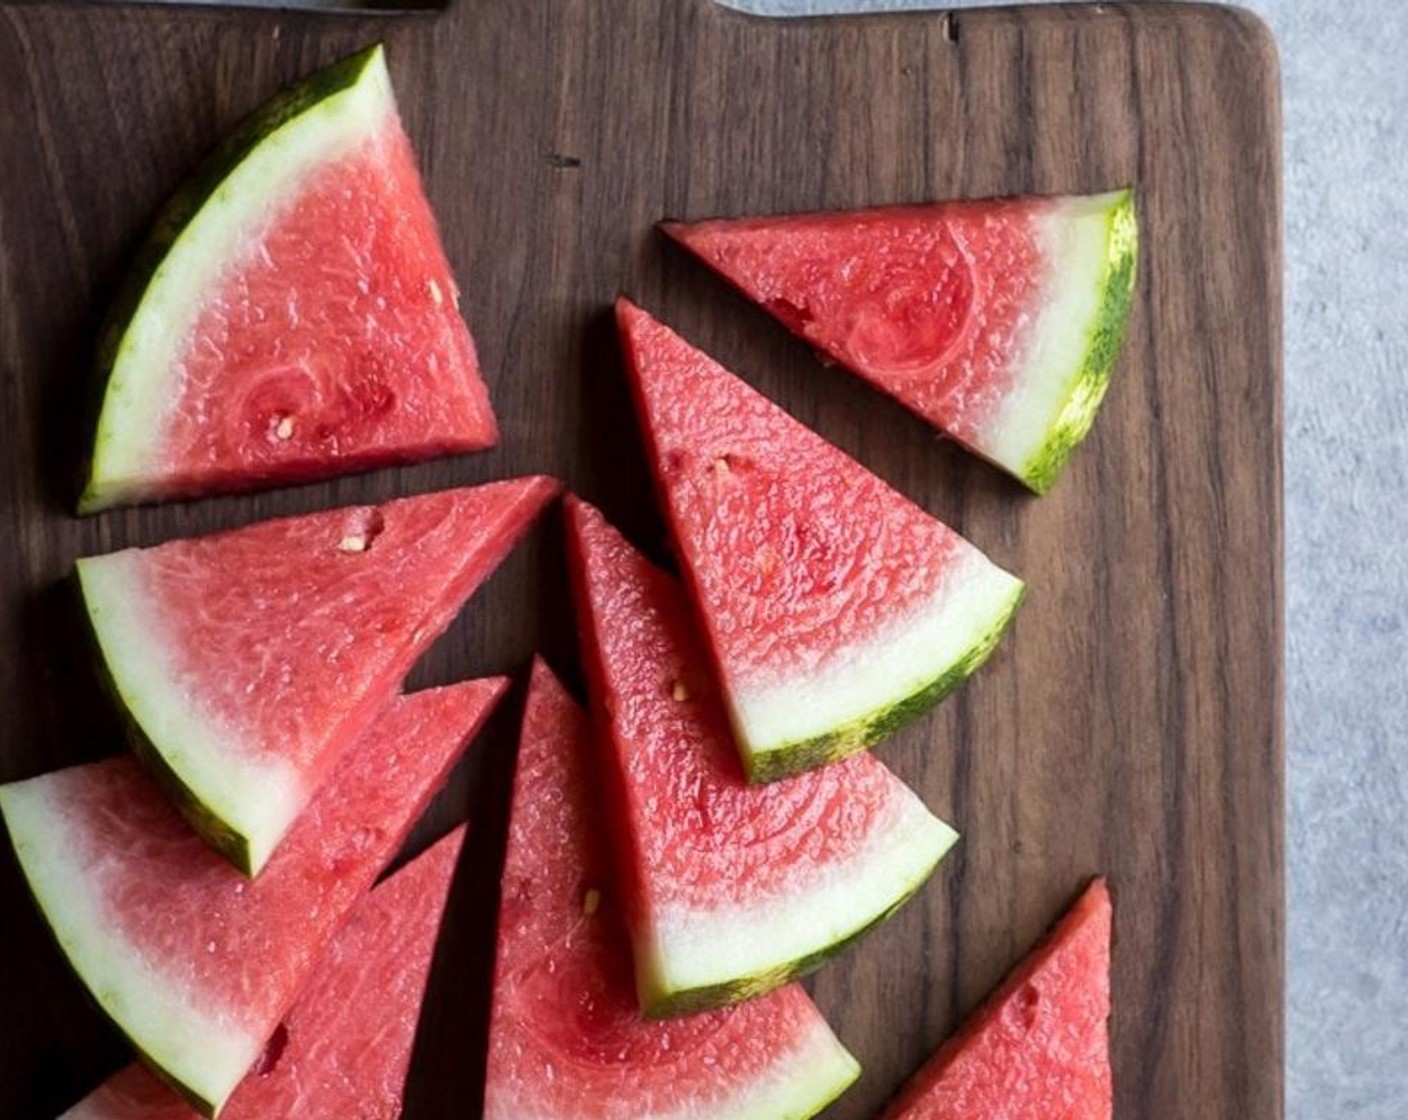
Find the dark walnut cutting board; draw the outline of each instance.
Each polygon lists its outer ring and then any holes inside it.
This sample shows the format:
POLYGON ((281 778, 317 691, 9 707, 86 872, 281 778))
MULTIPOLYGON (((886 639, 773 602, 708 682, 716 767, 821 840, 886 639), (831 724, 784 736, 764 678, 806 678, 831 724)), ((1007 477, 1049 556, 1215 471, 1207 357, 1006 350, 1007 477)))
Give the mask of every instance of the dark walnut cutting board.
MULTIPOLYGON (((1272 1120, 1282 1114, 1283 863, 1279 77, 1268 33, 1244 13, 1194 5, 1091 6, 779 22, 748 18, 699 0, 461 0, 443 16, 374 19, 99 6, 0 6, 0 779, 9 780, 120 750, 120 719, 99 690, 69 575, 76 555, 299 511, 531 471, 557 472, 659 557, 665 550, 623 382, 608 302, 624 289, 1028 580, 1031 595, 994 660, 936 712, 879 751, 964 837, 915 903, 813 981, 818 1001, 866 1071, 829 1118, 868 1118, 1070 901, 1091 873, 1109 874, 1117 902, 1112 1036, 1121 1120, 1272 1120), (406 124, 418 150, 503 426, 502 447, 489 454, 273 494, 73 519, 74 474, 91 431, 89 352, 100 311, 155 208, 236 119, 284 84, 376 38, 385 38, 406 124), (1091 191, 1137 184, 1144 237, 1137 298, 1121 365, 1093 434, 1049 496, 1038 501, 809 351, 652 232, 656 219, 1011 193, 1091 191)), ((416 685, 511 670, 520 683, 418 836, 470 813, 475 823, 421 1031, 407 1111, 411 1119, 477 1116, 497 873, 524 668, 535 647, 579 682, 556 515, 510 560, 413 677, 416 685)), ((125 1055, 52 945, 6 845, 0 859, 0 1115, 15 1120, 55 1116, 125 1055)))

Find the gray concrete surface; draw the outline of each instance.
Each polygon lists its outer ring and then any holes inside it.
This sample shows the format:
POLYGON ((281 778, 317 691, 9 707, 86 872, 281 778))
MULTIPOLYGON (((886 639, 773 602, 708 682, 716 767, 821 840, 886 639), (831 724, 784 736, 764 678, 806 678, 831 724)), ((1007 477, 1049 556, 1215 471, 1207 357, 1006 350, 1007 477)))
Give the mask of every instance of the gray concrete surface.
MULTIPOLYGON (((1281 49, 1286 125, 1286 468, 1288 659, 1289 900, 1288 1117, 1295 1120, 1408 1120, 1408 733, 1408 383, 1408 0, 1244 0, 1275 30, 1281 49)), ((920 0, 732 0, 735 6, 767 14, 981 5, 975 0, 941 4, 920 0)))

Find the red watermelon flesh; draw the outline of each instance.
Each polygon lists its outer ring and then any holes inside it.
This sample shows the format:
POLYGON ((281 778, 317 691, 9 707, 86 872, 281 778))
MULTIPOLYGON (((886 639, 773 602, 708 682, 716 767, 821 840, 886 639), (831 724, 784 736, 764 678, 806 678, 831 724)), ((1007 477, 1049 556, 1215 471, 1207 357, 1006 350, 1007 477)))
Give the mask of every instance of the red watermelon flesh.
POLYGON ((615 895, 587 718, 545 665, 536 663, 524 718, 504 874, 484 1120, 688 1120, 705 1117, 805 1118, 816 1113, 853 1081, 859 1070, 801 988, 792 984, 739 1007, 663 1022, 643 1019, 636 1005, 629 944, 615 895))
MULTIPOLYGON (((241 1082, 220 1115, 223 1120, 394 1120, 401 1115, 404 1086, 441 918, 464 835, 462 826, 373 890, 357 905, 346 927, 333 940, 304 991, 282 1023, 258 1067, 241 1082)), ((193 1120, 200 1115, 139 1062, 115 1075, 62 1116, 59 1120, 193 1120)))
POLYGON ((401 843, 428 801, 504 690, 506 681, 476 681, 395 698, 344 759, 257 880, 247 880, 193 833, 134 759, 125 756, 0 787, 0 806, 30 887, 72 965, 97 1000, 150 1064, 209 1115, 219 1108, 252 1066, 272 1033, 308 980, 324 948, 401 843))
POLYGON ((1133 194, 1123 191, 1100 196, 1000 199, 664 225, 667 232, 804 339, 890 394, 923 418, 1042 492, 1051 484, 1073 447, 1090 427, 1115 363, 1131 298, 1137 242, 1133 194))
POLYGON ((197 829, 241 867, 255 875, 351 741, 398 688, 404 676, 516 542, 557 487, 550 479, 534 477, 255 524, 232 532, 79 560, 78 569, 89 614, 115 688, 141 732, 143 752, 197 829))
POLYGON ((1049 936, 915 1076, 885 1114, 885 1120, 1110 1120, 1113 1111, 1109 1052, 1111 901, 1105 882, 1097 879, 1051 932, 1049 936))
POLYGON ((472 341, 458 309, 459 295, 397 111, 381 50, 375 47, 314 76, 255 116, 172 203, 130 278, 132 308, 120 307, 110 328, 110 379, 83 508, 289 483, 490 446, 498 435, 472 341))
POLYGON ((718 665, 735 735, 752 778, 769 781, 866 748, 934 704, 972 672, 992 651, 1019 603, 1024 586, 961 537, 639 308, 621 300, 618 313, 637 402, 657 478, 682 564, 718 665))
POLYGON ((831 954, 894 911, 921 886, 957 836, 868 753, 765 787, 747 783, 681 587, 634 550, 595 509, 569 498, 569 544, 585 660, 602 737, 603 773, 617 831, 622 899, 634 947, 638 997, 648 1014, 675 1014, 749 999, 821 964, 831 954))

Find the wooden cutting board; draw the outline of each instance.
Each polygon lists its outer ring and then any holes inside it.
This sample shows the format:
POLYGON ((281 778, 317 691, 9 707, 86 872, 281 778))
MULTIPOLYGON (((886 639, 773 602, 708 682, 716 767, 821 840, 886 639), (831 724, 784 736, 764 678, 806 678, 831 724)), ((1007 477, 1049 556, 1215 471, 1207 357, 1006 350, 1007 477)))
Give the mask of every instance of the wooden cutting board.
MULTIPOLYGON (((1280 145, 1277 62, 1267 31, 1243 12, 1193 5, 1087 6, 781 22, 753 19, 698 0, 463 0, 441 17, 344 18, 107 6, 0 6, 0 779, 9 780, 120 750, 119 717, 99 690, 69 575, 75 555, 303 510, 530 471, 556 471, 659 556, 665 549, 623 383, 608 302, 624 289, 1030 581, 1030 598, 993 662, 935 714, 886 743, 879 753, 965 836, 915 903, 814 979, 815 997, 866 1068, 862 1082, 827 1116, 867 1118, 1036 939, 1093 872, 1109 874, 1117 901, 1113 1033, 1118 1118, 1268 1120, 1282 1115, 1283 889, 1280 145), (89 354, 98 315, 153 211, 225 129, 278 87, 376 38, 385 38, 407 126, 419 152, 502 421, 503 446, 489 454, 273 494, 73 519, 74 470, 91 435, 89 354), (1093 191, 1135 183, 1145 237, 1136 304, 1120 370, 1093 434, 1049 497, 1040 500, 945 443, 889 401, 831 368, 651 232, 656 219, 1011 193, 1093 191)), ((477 1116, 496 883, 524 666, 535 647, 579 681, 556 517, 510 560, 414 677, 415 684, 513 670, 520 691, 477 744, 420 838, 470 811, 475 829, 437 969, 411 1082, 409 1118, 477 1116)), ((52 1117, 121 1061, 124 1053, 52 946, 6 846, 0 868, 0 1116, 52 1117)))

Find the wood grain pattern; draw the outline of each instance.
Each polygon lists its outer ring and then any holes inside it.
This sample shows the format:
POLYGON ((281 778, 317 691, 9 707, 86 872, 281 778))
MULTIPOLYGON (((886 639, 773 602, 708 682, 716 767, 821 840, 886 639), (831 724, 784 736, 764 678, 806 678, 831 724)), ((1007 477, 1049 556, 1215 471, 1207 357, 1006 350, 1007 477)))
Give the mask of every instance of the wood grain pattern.
MULTIPOLYGON (((118 718, 94 686, 89 647, 67 578, 75 555, 305 509, 535 470, 558 472, 659 556, 664 550, 613 341, 608 301, 623 288, 1029 580, 1032 594, 995 661, 933 716, 882 747, 881 756, 966 834, 916 903, 813 982, 820 1003, 867 1068, 863 1081, 828 1116, 866 1118, 1024 951, 1094 871, 1108 872, 1117 898, 1114 1039, 1119 1117, 1272 1120, 1282 1115, 1282 772, 1279 107, 1274 46, 1248 15, 1196 5, 1085 6, 771 23, 684 0, 463 0, 440 18, 371 19, 114 7, 0 6, 0 779, 11 779, 118 750, 118 718), (73 471, 91 434, 89 351, 100 308, 156 206, 231 123, 281 85, 377 37, 386 38, 399 95, 459 275, 504 430, 503 446, 489 454, 273 494, 72 519, 73 471), (804 347, 651 233, 656 219, 1024 192, 1092 191, 1132 182, 1139 187, 1145 247, 1125 357, 1094 433, 1050 496, 1037 502, 844 373, 819 367, 804 347)), ((475 826, 417 1055, 409 1117, 476 1116, 497 865, 518 703, 500 714, 437 807, 436 826, 471 811, 475 826)), ((7 848, 0 863, 0 1116, 52 1117, 123 1058, 120 1044, 87 1003, 27 899, 7 848)), ((416 684, 523 667, 536 646, 576 680, 558 525, 550 522, 504 568, 415 675, 416 684)))

